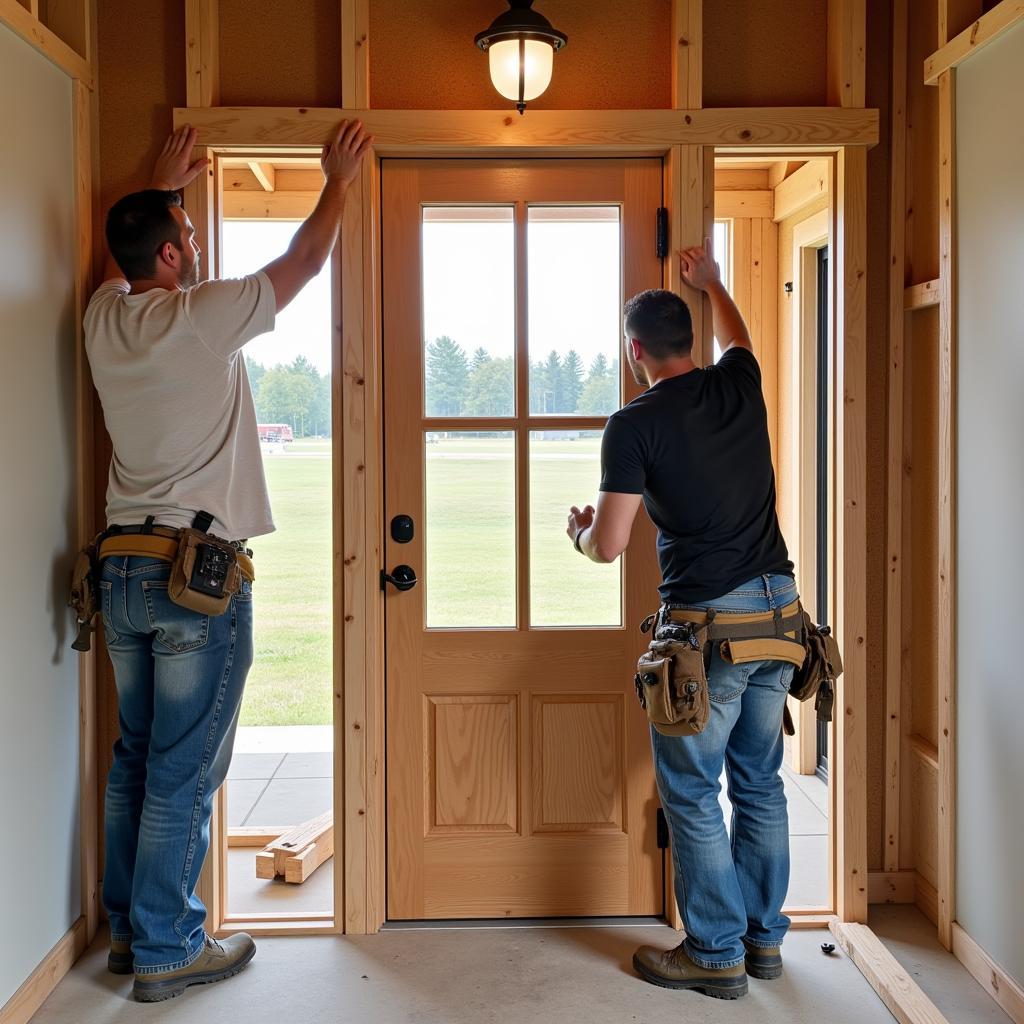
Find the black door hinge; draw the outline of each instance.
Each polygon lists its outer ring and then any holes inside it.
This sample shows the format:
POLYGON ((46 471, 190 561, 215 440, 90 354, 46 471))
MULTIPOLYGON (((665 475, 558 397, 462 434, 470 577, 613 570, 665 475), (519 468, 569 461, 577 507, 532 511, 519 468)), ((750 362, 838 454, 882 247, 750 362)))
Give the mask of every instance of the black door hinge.
POLYGON ((661 207, 657 209, 656 222, 656 254, 658 258, 663 259, 669 255, 669 210, 665 207, 661 207))
POLYGON ((666 817, 663 809, 659 807, 656 813, 657 848, 666 850, 669 846, 669 831, 666 817))

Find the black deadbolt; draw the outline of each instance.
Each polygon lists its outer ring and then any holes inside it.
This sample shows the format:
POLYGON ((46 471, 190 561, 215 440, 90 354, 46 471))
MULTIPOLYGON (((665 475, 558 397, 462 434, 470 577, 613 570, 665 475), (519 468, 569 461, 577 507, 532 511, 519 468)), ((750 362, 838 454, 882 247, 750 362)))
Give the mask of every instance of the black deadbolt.
POLYGON ((411 542, 414 538, 414 523, 412 517, 402 514, 394 517, 391 522, 391 536, 393 541, 404 544, 411 542))

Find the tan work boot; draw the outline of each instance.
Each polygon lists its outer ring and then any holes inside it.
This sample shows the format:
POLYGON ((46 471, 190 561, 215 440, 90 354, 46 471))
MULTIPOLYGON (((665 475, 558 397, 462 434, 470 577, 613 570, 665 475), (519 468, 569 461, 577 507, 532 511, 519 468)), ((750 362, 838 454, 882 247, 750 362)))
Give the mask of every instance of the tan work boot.
POLYGON ((783 966, 780 946, 765 948, 752 946, 745 943, 746 952, 745 959, 745 965, 748 975, 760 980, 770 980, 780 978, 783 972, 783 966))
POLYGON ((250 935, 243 932, 234 935, 225 940, 223 944, 208 936, 204 948, 197 958, 188 966, 175 971, 155 974, 136 974, 133 991, 134 1000, 141 1002, 153 1002, 166 1000, 181 995, 188 986, 213 983, 224 980, 240 972, 251 961, 257 949, 250 935))
POLYGON ((112 938, 110 944, 110 950, 108 954, 108 972, 118 975, 134 974, 134 958, 131 948, 131 942, 118 941, 112 938))
POLYGON ((714 998, 727 999, 737 999, 748 993, 747 977, 743 965, 711 970, 701 967, 693 962, 681 944, 676 948, 664 951, 648 946, 641 947, 634 955, 633 964, 638 973, 646 980, 658 986, 674 989, 692 989, 714 998))

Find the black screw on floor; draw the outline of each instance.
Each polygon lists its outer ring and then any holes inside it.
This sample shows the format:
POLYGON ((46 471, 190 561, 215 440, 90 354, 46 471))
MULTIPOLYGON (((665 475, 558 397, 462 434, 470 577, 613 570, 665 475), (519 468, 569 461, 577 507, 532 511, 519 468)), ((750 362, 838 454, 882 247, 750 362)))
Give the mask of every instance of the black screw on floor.
POLYGON ((835 945, 830 943, 822 943, 820 948, 824 955, 829 956, 833 955, 835 951, 835 945))

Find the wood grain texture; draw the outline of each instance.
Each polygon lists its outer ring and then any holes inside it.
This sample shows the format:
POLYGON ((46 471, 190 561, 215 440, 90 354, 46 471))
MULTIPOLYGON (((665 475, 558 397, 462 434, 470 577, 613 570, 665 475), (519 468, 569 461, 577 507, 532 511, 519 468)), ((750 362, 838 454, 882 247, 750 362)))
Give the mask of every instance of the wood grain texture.
POLYGON ((828 100, 830 104, 847 108, 860 108, 865 104, 866 44, 866 17, 865 0, 828 0, 828 26, 827 39, 828 61, 828 100))
POLYGON ((79 918, 57 943, 10 999, 0 1007, 0 1024, 28 1024, 37 1011, 86 949, 86 923, 84 918, 79 918))
POLYGON ((91 65, 95 65, 95 35, 93 29, 93 0, 41 0, 39 10, 39 19, 75 52, 91 65))
POLYGON ((623 831, 625 823, 623 698, 621 694, 589 695, 534 694, 533 699, 533 828, 535 832, 623 831))
POLYGON ((838 363, 842 368, 836 403, 836 573, 842 598, 837 603, 837 632, 842 645, 845 670, 839 682, 836 704, 836 757, 844 766, 834 822, 843 873, 838 881, 837 912, 843 921, 866 921, 867 910, 866 734, 867 730, 866 681, 867 568, 866 563, 866 266, 866 153, 851 147, 837 157, 836 208, 836 259, 835 343, 838 363))
POLYGON ((885 756, 883 865, 889 873, 900 868, 900 817, 902 736, 906 727, 902 715, 904 679, 905 652, 902 587, 904 575, 903 542, 904 493, 908 485, 904 449, 904 399, 906 391, 903 358, 905 317, 904 302, 906 225, 905 214, 906 172, 907 0, 893 0, 891 143, 889 270, 887 471, 885 671, 885 756))
POLYGON ((716 181, 715 200, 715 213, 718 218, 772 218, 774 214, 774 192, 768 189, 756 190, 719 190, 716 181))
POLYGON ((93 67, 88 60, 69 45, 16 0, 0 0, 0 21, 72 78, 80 81, 90 89, 96 87, 93 67))
POLYGON ((914 903, 915 885, 915 872, 911 870, 901 871, 894 871, 870 872, 869 877, 869 904, 910 904, 914 903))
POLYGON ((226 191, 223 200, 224 220, 247 220, 290 221, 303 220, 311 214, 320 196, 320 192, 288 192, 282 191, 264 192, 236 191, 226 191))
MULTIPOLYGON (((1001 35, 1024 18, 1024 0, 1003 0, 998 5, 983 15, 926 59, 924 63, 924 82, 935 86, 943 73, 954 68, 980 49, 1001 35)), ((948 0, 940 0, 940 6, 948 0)))
POLYGON ((212 107, 220 103, 219 44, 219 0, 185 0, 186 37, 187 102, 190 107, 212 107))
POLYGON ((936 279, 918 284, 907 286, 904 291, 904 309, 909 312, 938 305, 940 300, 940 281, 936 279))
POLYGON ((937 657, 939 782, 938 787, 938 849, 939 941, 949 950, 952 946, 952 926, 956 912, 955 882, 956 872, 956 577, 956 477, 957 281, 956 272, 955 69, 943 73, 939 80, 939 234, 940 242, 939 365, 939 464, 938 607, 939 639, 937 657))
POLYGON ((952 924, 952 952, 974 978, 989 994, 1015 1024, 1024 1024, 1024 987, 990 957, 988 953, 969 935, 958 922, 952 924))
POLYGON ((427 834, 486 832, 516 832, 518 828, 518 751, 518 703, 516 695, 427 695, 424 700, 425 754, 425 830, 427 834))
POLYGON ((949 1024, 947 1019, 924 993, 906 970, 867 925, 835 921, 830 924, 830 928, 842 948, 850 957, 900 1024, 949 1024))
POLYGON ((296 147, 320 147, 343 118, 360 117, 374 137, 378 155, 457 152, 470 149, 482 156, 514 148, 537 149, 548 153, 613 151, 660 154, 673 145, 691 144, 733 147, 823 147, 873 145, 878 139, 878 112, 873 110, 824 108, 789 108, 601 111, 583 110, 535 110, 521 118, 502 111, 414 111, 325 108, 283 108, 223 106, 202 110, 175 109, 174 127, 190 122, 198 128, 200 143, 217 147, 263 147, 281 152, 296 147))
POLYGON ((813 205, 822 197, 828 195, 830 178, 828 160, 812 160, 781 182, 774 190, 774 208, 772 216, 778 222, 794 217, 813 205))
POLYGON ((370 108, 370 25, 369 0, 341 0, 341 94, 343 107, 370 108))
POLYGON ((672 107, 679 109, 696 109, 703 106, 703 0, 672 0, 671 17, 672 69, 672 107))
POLYGON ((983 12, 983 0, 938 0, 938 32, 937 45, 940 49, 962 32, 968 30, 981 16, 983 12))

